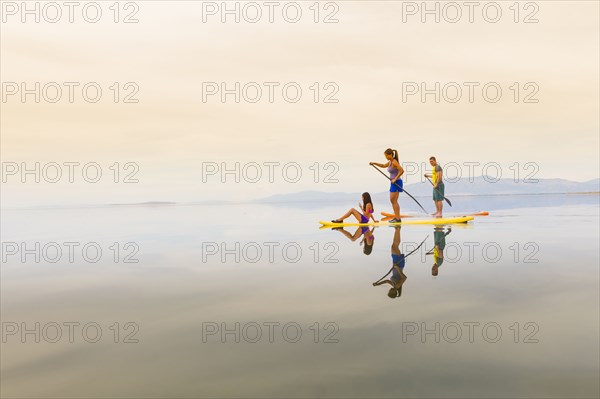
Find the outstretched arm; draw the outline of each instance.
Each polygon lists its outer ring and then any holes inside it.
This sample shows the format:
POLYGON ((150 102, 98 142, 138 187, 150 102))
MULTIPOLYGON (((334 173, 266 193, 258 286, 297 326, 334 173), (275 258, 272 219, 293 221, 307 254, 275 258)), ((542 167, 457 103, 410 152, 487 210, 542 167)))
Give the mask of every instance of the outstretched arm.
POLYGON ((393 284, 390 279, 386 280, 385 280, 373 283, 373 286, 377 286, 387 283, 391 285, 393 285, 393 284))
POLYGON ((382 164, 374 162, 371 162, 368 164, 372 165, 382 168, 387 168, 389 166, 390 162, 389 161, 384 164, 382 164))

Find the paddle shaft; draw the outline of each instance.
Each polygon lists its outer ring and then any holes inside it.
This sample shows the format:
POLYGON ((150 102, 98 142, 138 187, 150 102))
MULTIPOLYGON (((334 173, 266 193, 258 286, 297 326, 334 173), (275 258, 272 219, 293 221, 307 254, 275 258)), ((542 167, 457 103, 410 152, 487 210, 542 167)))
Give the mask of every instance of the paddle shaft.
MULTIPOLYGON (((406 194, 417 203, 417 204, 423 211, 424 212, 429 215, 429 214, 425 209, 411 194, 401 187, 395 182, 393 182, 393 184, 406 194)), ((391 182, 393 180, 374 165, 372 164, 371 164, 376 170, 384 176, 391 182)))
POLYGON ((452 204, 449 199, 442 195, 440 191, 438 190, 428 176, 427 179, 431 184, 434 188, 435 191, 439 193, 448 204, 448 205, 452 207, 452 204))

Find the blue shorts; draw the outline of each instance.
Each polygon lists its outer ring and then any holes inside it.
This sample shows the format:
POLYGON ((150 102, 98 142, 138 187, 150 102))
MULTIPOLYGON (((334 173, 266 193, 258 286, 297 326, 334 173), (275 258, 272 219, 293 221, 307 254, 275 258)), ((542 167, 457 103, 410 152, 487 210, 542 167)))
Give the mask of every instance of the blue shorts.
POLYGON ((395 183, 396 184, 392 183, 391 182, 389 191, 392 192, 402 192, 403 190, 403 183, 402 179, 398 179, 395 183), (399 186, 401 187, 398 187, 399 186))
POLYGON ((361 214, 361 219, 360 223, 368 223, 369 221, 369 220, 366 216, 362 215, 361 214))
POLYGON ((393 265, 397 266, 401 269, 403 269, 405 266, 405 255, 403 254, 398 255, 394 254, 392 254, 392 259, 393 265))

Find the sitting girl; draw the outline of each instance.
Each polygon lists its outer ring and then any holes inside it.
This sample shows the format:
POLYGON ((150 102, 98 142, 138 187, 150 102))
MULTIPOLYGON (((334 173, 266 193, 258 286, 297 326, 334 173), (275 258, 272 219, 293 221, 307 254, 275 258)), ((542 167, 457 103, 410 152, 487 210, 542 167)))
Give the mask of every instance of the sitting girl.
POLYGON ((331 221, 334 223, 341 223, 347 218, 352 215, 357 219, 359 223, 368 223, 372 219, 374 223, 378 222, 373 216, 374 210, 370 194, 366 192, 362 194, 363 204, 358 203, 362 213, 354 208, 351 209, 345 214, 340 218, 331 221))

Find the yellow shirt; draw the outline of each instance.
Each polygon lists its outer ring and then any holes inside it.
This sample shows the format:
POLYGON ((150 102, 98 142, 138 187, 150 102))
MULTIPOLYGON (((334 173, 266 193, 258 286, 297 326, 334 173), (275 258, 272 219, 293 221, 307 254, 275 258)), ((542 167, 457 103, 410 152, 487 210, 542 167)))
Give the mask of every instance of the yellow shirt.
POLYGON ((437 172, 439 171, 441 171, 441 167, 438 165, 432 167, 432 181, 434 185, 437 183, 437 172), (437 168, 437 171, 436 170, 437 168))

